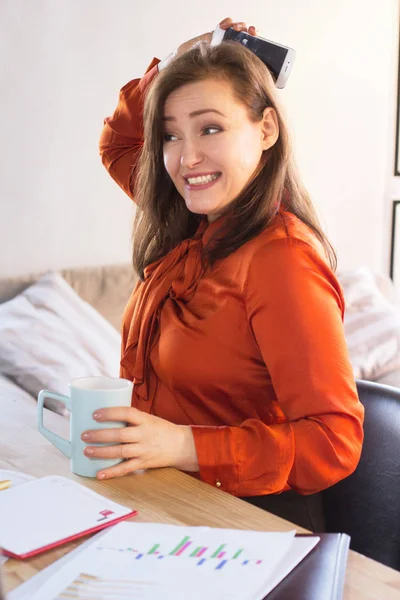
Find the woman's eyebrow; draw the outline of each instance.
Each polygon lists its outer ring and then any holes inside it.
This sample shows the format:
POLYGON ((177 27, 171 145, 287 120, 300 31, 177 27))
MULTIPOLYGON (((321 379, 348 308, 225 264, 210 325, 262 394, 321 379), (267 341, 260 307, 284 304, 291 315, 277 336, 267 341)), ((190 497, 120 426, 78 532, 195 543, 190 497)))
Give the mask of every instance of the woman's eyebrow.
MULTIPOLYGON (((190 113, 189 112, 189 117, 193 117, 212 112, 217 114, 225 118, 226 118, 225 115, 216 109, 206 108, 208 109, 203 109, 194 111, 190 113)), ((163 119, 165 121, 176 121, 175 117, 168 116, 164 116, 163 119)))

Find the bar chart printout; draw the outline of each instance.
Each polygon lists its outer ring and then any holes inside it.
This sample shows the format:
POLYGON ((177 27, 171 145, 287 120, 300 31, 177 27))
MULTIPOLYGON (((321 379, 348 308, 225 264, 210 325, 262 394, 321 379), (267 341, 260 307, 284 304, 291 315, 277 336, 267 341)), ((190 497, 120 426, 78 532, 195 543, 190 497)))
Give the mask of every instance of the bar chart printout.
MULTIPOLYGON (((137 523, 121 522, 98 537, 94 536, 92 543, 53 573, 36 592, 29 595, 29 600, 129 600, 185 599, 196 600, 227 600, 239 598, 243 600, 261 600, 271 588, 278 563, 289 553, 293 556, 294 531, 282 533, 268 533, 200 527, 184 527, 151 523, 137 523)), ((314 542, 293 564, 292 569, 317 542, 319 538, 312 538, 314 542)))
POLYGON ((137 549, 130 547, 126 547, 116 548, 104 545, 98 545, 96 550, 104 550, 130 554, 136 561, 151 556, 159 560, 169 556, 185 558, 196 559, 196 566, 204 565, 207 561, 210 567, 220 570, 230 560, 236 560, 236 566, 240 565, 243 566, 253 564, 260 565, 264 560, 260 558, 250 559, 246 559, 240 558, 245 548, 234 548, 228 552, 226 543, 212 546, 197 546, 191 539, 189 535, 185 535, 171 550, 162 551, 160 543, 151 543, 151 548, 147 550, 137 549))

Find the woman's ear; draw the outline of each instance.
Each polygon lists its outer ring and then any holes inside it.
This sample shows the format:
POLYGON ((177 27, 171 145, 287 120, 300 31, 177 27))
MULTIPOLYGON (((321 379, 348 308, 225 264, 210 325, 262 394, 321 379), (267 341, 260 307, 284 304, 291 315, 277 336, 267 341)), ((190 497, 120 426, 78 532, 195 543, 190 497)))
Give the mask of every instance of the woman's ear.
POLYGON ((261 132, 262 138, 262 147, 263 151, 264 151, 270 148, 275 144, 279 137, 279 128, 277 115, 275 110, 271 107, 267 107, 263 113, 262 128, 261 132))

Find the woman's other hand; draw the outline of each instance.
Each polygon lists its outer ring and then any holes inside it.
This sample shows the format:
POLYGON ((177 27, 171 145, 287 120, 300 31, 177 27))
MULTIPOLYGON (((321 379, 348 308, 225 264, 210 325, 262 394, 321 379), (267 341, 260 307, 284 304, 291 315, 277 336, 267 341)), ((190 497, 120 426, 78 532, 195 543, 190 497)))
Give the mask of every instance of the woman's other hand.
MULTIPOLYGON (((203 41, 209 43, 211 43, 213 31, 204 33, 181 44, 170 56, 161 63, 161 68, 163 68, 178 56, 189 50, 198 43, 203 41)), ((253 26, 248 27, 246 23, 241 21, 234 21, 229 16, 219 23, 219 27, 224 30, 226 30, 231 27, 238 31, 242 31, 247 32, 252 35, 257 35, 257 29, 253 26)))
MULTIPOLYGON (((256 28, 253 26, 248 27, 246 23, 241 21, 234 21, 229 16, 219 23, 219 27, 223 30, 226 30, 231 27, 238 31, 242 31, 247 32, 252 35, 256 35, 256 28)), ((183 53, 187 51, 199 42, 204 41, 208 43, 211 43, 213 31, 211 31, 200 35, 180 45, 177 50, 176 55, 178 56, 183 53)))
POLYGON ((187 471, 197 471, 199 467, 193 435, 190 427, 175 424, 132 407, 101 408, 92 415, 97 422, 106 421, 120 421, 127 422, 128 426, 109 429, 89 430, 82 433, 81 439, 89 444, 104 443, 111 443, 115 445, 107 446, 87 446, 84 451, 85 455, 91 458, 126 459, 116 466, 100 470, 97 474, 97 478, 106 479, 121 476, 137 470, 161 467, 173 467, 187 471))

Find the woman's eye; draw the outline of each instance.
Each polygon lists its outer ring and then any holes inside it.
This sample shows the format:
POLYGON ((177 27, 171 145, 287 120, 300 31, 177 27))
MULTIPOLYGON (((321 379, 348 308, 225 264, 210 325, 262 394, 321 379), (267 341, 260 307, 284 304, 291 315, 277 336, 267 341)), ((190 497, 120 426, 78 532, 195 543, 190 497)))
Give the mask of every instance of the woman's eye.
POLYGON ((222 130, 218 127, 214 126, 208 126, 210 127, 206 127, 201 131, 206 132, 210 132, 205 134, 209 136, 211 131, 211 135, 212 134, 216 132, 220 132, 222 130))
POLYGON ((172 139, 177 137, 172 134, 167 133, 165 134, 164 135, 164 142, 167 142, 172 141, 174 140, 172 139))
MULTIPOLYGON (((209 126, 202 129, 202 134, 207 135, 212 135, 221 131, 221 128, 217 126, 209 126)), ((178 139, 174 134, 169 133, 165 133, 163 139, 165 143, 167 142, 174 141, 178 139)))

